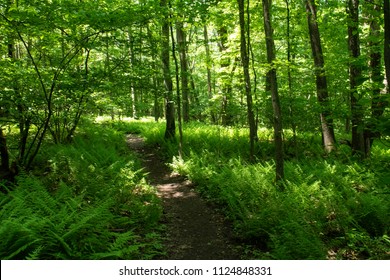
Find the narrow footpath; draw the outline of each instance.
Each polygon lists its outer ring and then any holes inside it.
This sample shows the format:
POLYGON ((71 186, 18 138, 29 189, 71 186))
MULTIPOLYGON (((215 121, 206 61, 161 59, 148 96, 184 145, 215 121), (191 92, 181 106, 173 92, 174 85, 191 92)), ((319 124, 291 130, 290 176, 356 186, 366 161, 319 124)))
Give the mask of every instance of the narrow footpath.
POLYGON ((164 236, 167 254, 166 259, 173 260, 225 260, 240 259, 240 245, 234 241, 231 228, 222 215, 218 213, 206 202, 202 199, 194 189, 194 185, 184 177, 172 172, 161 159, 153 148, 147 147, 141 137, 133 134, 128 134, 127 139, 128 146, 137 153, 148 175, 149 183, 157 188, 158 194, 161 198, 163 202, 163 211, 164 215, 162 221, 166 226, 166 236, 164 236))

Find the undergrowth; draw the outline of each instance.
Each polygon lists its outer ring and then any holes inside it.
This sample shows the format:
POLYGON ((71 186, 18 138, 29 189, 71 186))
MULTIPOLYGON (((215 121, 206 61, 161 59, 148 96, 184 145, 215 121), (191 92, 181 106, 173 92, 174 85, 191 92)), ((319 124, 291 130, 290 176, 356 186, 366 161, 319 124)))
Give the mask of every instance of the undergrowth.
POLYGON ((321 138, 308 134, 298 135, 298 145, 292 145, 288 133, 285 134, 286 157, 285 166, 285 192, 279 192, 274 185, 274 172, 272 134, 269 130, 259 130, 259 141, 256 145, 257 164, 248 164, 248 142, 247 131, 243 129, 206 125, 197 123, 185 124, 183 142, 184 151, 182 159, 177 157, 177 142, 164 142, 164 123, 143 122, 110 123, 110 125, 124 131, 141 133, 149 144, 158 147, 170 162, 173 169, 191 179, 197 186, 198 191, 221 208, 233 223, 238 237, 252 246, 248 257, 271 259, 390 259, 390 192, 389 187, 390 153, 387 147, 376 144, 373 149, 372 158, 363 162, 359 162, 351 157, 347 147, 341 145, 335 155, 324 155, 320 145, 321 138))
POLYGON ((88 123, 83 126, 71 145, 46 145, 36 160, 35 169, 28 173, 21 174, 17 179, 16 186, 6 194, 0 192, 0 259, 151 259, 163 253, 158 222, 161 214, 161 208, 155 190, 145 182, 144 175, 136 158, 126 146, 123 133, 95 124, 88 123))

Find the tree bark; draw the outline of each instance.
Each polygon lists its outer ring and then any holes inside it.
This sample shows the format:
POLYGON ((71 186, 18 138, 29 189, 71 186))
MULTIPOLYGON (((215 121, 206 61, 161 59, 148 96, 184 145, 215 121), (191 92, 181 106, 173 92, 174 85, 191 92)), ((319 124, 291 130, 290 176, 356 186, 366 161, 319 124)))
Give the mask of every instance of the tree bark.
POLYGON ((222 25, 223 26, 218 26, 218 35, 219 39, 218 43, 220 54, 220 73, 221 71, 220 80, 220 85, 222 93, 221 111, 220 116, 221 114, 221 123, 223 126, 232 124, 233 116, 228 110, 228 106, 232 97, 232 77, 235 71, 236 64, 234 60, 233 63, 229 55, 226 54, 228 49, 227 44, 228 36, 228 32, 226 26, 222 25), (233 65, 231 72, 229 74, 228 69, 232 62, 233 65))
POLYGON ((369 51, 370 61, 369 61, 372 97, 371 106, 371 118, 366 127, 366 130, 364 134, 365 138, 365 151, 367 158, 370 154, 374 139, 380 137, 380 133, 377 126, 380 118, 383 114, 386 106, 385 103, 385 94, 381 90, 383 83, 381 60, 382 57, 380 49, 380 26, 379 17, 381 10, 380 5, 371 0, 370 3, 373 4, 371 12, 368 16, 370 19, 369 26, 370 24, 370 32, 369 51))
POLYGON ((186 34, 183 28, 183 24, 180 20, 176 25, 177 47, 178 47, 180 62, 180 71, 182 98, 182 114, 184 122, 189 122, 190 117, 189 116, 189 99, 188 76, 188 66, 186 50, 187 49, 186 44, 186 34))
MULTIPOLYGON (((134 81, 135 77, 131 77, 130 88, 132 105, 132 111, 131 116, 135 119, 139 118, 138 117, 137 106, 137 94, 136 96, 134 81)), ((129 29, 128 34, 129 39, 130 63, 131 68, 132 68, 134 68, 135 64, 134 43, 134 39, 132 35, 132 31, 133 30, 129 29)), ((134 73, 134 69, 133 69, 133 71, 134 73)))
POLYGON ((390 0, 384 0, 384 52, 384 56, 385 72, 387 84, 387 94, 390 94, 390 84, 389 86, 390 80, 390 0))
POLYGON ((1 159, 0 172, 0 179, 1 179, 7 176, 10 172, 9 155, 6 140, 6 138, 3 132, 3 128, 1 126, 0 128, 0 155, 1 159))
POLYGON ((351 146, 353 155, 358 155, 364 158, 367 156, 365 147, 364 126, 363 116, 364 117, 363 108, 359 101, 360 101, 362 97, 359 93, 358 88, 362 82, 362 67, 359 63, 358 59, 360 55, 359 20, 359 0, 348 0, 347 12, 349 20, 348 29, 348 43, 351 60, 349 67, 350 93, 351 116, 352 132, 352 142, 351 146))
MULTIPOLYGON (((169 40, 170 34, 169 15, 164 13, 162 20, 162 35, 161 33, 162 41, 162 50, 161 55, 163 72, 165 88, 166 90, 165 94, 166 104, 166 120, 165 139, 171 140, 175 138, 175 116, 173 96, 173 84, 171 75, 170 70, 170 51, 169 40)), ((160 0, 160 5, 163 12, 168 11, 168 5, 167 0, 160 0)))
MULTIPOLYGON (((244 0, 237 0, 239 8, 240 33, 241 43, 241 59, 244 75, 245 89, 247 105, 247 113, 250 135, 249 134, 250 146, 250 160, 254 162, 254 148, 255 140, 257 136, 255 118, 254 120, 253 105, 251 87, 251 82, 249 70, 249 55, 247 46, 246 31, 245 33, 246 28, 245 17, 244 0)), ((249 21, 247 24, 249 25, 249 21)))
POLYGON ((195 113, 192 115, 189 116, 197 120, 202 121, 203 119, 202 111, 198 109, 201 108, 201 104, 199 99, 199 95, 194 78, 194 67, 192 67, 189 63, 188 68, 188 74, 190 90, 189 91, 190 101, 189 105, 193 104, 194 106, 192 107, 196 108, 195 113))
MULTIPOLYGON (((172 25, 171 23, 170 26, 171 33, 172 47, 172 54, 175 65, 175 69, 176 87, 176 94, 177 108, 178 106, 177 113, 178 120, 179 136, 179 148, 178 150, 179 158, 182 158, 182 154, 183 148, 182 149, 183 143, 182 120, 182 116, 181 111, 182 113, 181 104, 182 104, 181 99, 180 93, 179 74, 179 65, 178 60, 176 54, 176 47, 173 30, 172 25)), ((172 21, 172 16, 171 19, 172 21)))
POLYGON ((263 6, 264 29, 265 31, 267 54, 267 60, 270 65, 270 69, 267 74, 267 79, 269 82, 270 92, 271 90, 272 103, 274 114, 273 118, 274 132, 275 153, 276 171, 276 182, 280 189, 284 189, 281 183, 284 177, 284 157, 283 153, 282 124, 282 117, 279 98, 277 80, 277 75, 276 70, 274 65, 275 55, 275 46, 273 36, 272 22, 270 9, 271 1, 269 0, 262 0, 263 6))
POLYGON ((317 98, 321 108, 320 116, 323 144, 325 151, 329 153, 335 149, 335 138, 333 124, 333 120, 330 111, 328 90, 327 83, 327 78, 324 66, 324 61, 319 30, 318 26, 317 15, 317 10, 316 5, 314 0, 306 0, 306 6, 307 16, 312 54, 314 60, 316 80, 317 98))
POLYGON ((285 0, 286 7, 287 13, 286 17, 286 21, 287 27, 286 25, 287 53, 287 63, 288 61, 287 68, 288 89, 289 99, 289 114, 291 127, 293 134, 293 144, 294 152, 295 156, 298 156, 297 142, 296 123, 294 119, 293 93, 292 82, 292 73, 291 69, 292 59, 291 51, 292 53, 291 40, 291 17, 290 0, 285 0))
POLYGON ((213 96, 212 89, 212 84, 211 65, 211 59, 209 43, 209 38, 208 34, 207 25, 205 24, 203 29, 204 39, 204 43, 206 54, 207 84, 207 89, 209 101, 209 106, 211 121, 214 125, 215 124, 217 120, 216 119, 215 113, 214 113, 210 102, 213 96))

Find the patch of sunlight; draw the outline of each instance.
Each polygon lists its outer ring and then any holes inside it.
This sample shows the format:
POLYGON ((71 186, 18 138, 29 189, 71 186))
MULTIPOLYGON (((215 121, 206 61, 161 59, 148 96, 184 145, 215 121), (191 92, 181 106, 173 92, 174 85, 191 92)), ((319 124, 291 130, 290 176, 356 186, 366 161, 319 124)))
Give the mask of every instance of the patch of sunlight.
POLYGON ((334 164, 329 163, 325 161, 324 164, 325 170, 331 174, 336 174, 337 170, 337 166, 334 164))
MULTIPOLYGON (((154 118, 152 117, 144 117, 137 119, 130 117, 122 117, 121 116, 120 121, 125 122, 145 122, 143 123, 150 122, 155 122, 154 118)), ((97 123, 109 122, 112 121, 112 117, 109 115, 101 115, 103 116, 98 116, 96 117, 94 122, 97 123)))
POLYGON ((111 117, 107 115, 102 115, 104 116, 98 116, 95 118, 95 122, 98 123, 107 122, 105 121, 110 121, 111 119, 111 117))

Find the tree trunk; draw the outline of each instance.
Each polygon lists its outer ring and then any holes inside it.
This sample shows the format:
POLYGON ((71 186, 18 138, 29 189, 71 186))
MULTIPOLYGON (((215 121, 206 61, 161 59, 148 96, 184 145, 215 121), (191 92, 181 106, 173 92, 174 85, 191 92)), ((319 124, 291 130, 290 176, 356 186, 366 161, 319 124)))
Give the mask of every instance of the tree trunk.
MULTIPOLYGON (((171 75, 170 70, 170 48, 169 43, 170 31, 169 18, 168 14, 164 14, 163 18, 162 29, 162 51, 161 55, 164 81, 166 91, 165 95, 166 103, 166 120, 165 139, 175 139, 175 116, 173 96, 173 84, 171 75)), ((160 0, 160 6, 164 12, 168 10, 167 0, 160 0)))
POLYGON ((0 127, 0 155, 1 159, 0 172, 0 180, 7 177, 10 173, 9 155, 7 146, 6 139, 5 135, 3 133, 3 129, 4 128, 0 127))
POLYGON ((220 80, 220 85, 222 93, 221 112, 221 123, 223 126, 232 124, 232 115, 228 110, 228 106, 231 98, 232 92, 232 77, 235 70, 235 63, 232 70, 229 74, 228 72, 228 68, 231 64, 231 60, 230 56, 226 54, 228 49, 227 45, 228 35, 227 30, 225 26, 218 26, 218 34, 219 40, 218 44, 221 57, 220 62, 220 73, 221 71, 220 80))
POLYGON ((253 77, 253 87, 251 86, 253 89, 251 95, 253 95, 255 106, 252 105, 252 109, 254 116, 253 115, 254 123, 254 132, 255 130, 254 141, 258 143, 258 136, 259 112, 258 100, 257 91, 257 83, 258 79, 257 70, 255 64, 255 57, 252 46, 251 41, 251 30, 250 25, 251 21, 250 14, 250 0, 248 0, 247 3, 246 11, 247 15, 247 31, 248 53, 248 61, 251 60, 251 66, 253 77))
MULTIPOLYGON (((386 96, 390 95, 390 42, 390 0, 384 0, 384 53, 385 74, 386 82, 386 96)), ((384 102, 384 107, 389 105, 387 100, 387 102, 384 102)))
MULTIPOLYGON (((137 106, 137 99, 136 101, 137 96, 136 95, 134 81, 135 79, 134 74, 131 78, 130 84, 131 99, 132 105, 131 116, 135 119, 139 118, 138 117, 137 106)), ((132 35, 132 31, 133 30, 129 29, 128 33, 130 49, 130 66, 132 69, 133 74, 134 72, 135 61, 134 46, 134 39, 132 35)))
POLYGON ((275 55, 275 46, 273 37, 273 33, 270 9, 271 0, 262 0, 263 6, 264 27, 266 40, 267 56, 267 60, 271 67, 267 74, 267 79, 269 82, 270 92, 271 90, 272 103, 274 114, 273 118, 274 130, 275 155, 276 169, 276 183, 280 189, 284 189, 281 183, 284 177, 284 164, 282 130, 282 119, 279 96, 278 94, 277 75, 276 70, 274 65, 275 55))
POLYGON ((184 122, 189 122, 189 99, 188 76, 188 66, 186 50, 186 35, 183 29, 183 24, 180 20, 176 25, 177 44, 180 60, 180 71, 182 98, 182 114, 184 122))
POLYGON ((367 157, 365 146, 364 127, 364 123, 363 119, 364 115, 364 110, 362 106, 359 102, 362 97, 358 92, 358 88, 362 82, 362 67, 358 60, 360 56, 359 22, 359 0, 348 0, 348 4, 347 11, 349 19, 348 30, 348 43, 351 60, 349 68, 350 90, 351 119, 352 131, 352 154, 361 156, 363 158, 367 157))
MULTIPOLYGON (((383 84, 383 79, 381 65, 381 61, 380 40, 379 42, 380 34, 380 24, 379 20, 380 16, 380 7, 377 3, 373 3, 372 10, 369 16, 370 20, 369 24, 370 26, 370 37, 369 45, 370 59, 369 63, 370 71, 370 77, 372 86, 371 90, 372 94, 371 111, 371 119, 367 125, 366 130, 364 134, 365 138, 365 151, 367 156, 369 156, 371 152, 371 149, 374 139, 380 137, 380 133, 377 127, 380 118, 383 114, 385 109, 385 101, 384 99, 385 95, 381 93, 381 88, 383 84)), ((375 2, 374 0, 369 2, 375 2)))
POLYGON ((390 0, 384 0, 384 54, 385 72, 387 84, 387 94, 390 94, 390 84, 389 86, 390 80, 390 0))
MULTIPOLYGON (((178 111, 177 115, 178 119, 179 137, 179 148, 178 150, 179 158, 182 158, 183 150, 183 143, 182 122, 182 116, 181 111, 182 113, 181 106, 182 102, 181 101, 180 91, 179 74, 179 65, 178 60, 176 56, 176 49, 173 30, 172 25, 170 25, 171 34, 172 46, 172 54, 175 65, 175 69, 176 87, 176 95, 177 107, 178 107, 177 111, 178 111)), ((172 21, 172 16, 171 19, 172 21)))
POLYGON ((164 138, 168 140, 172 140, 175 139, 175 108, 174 101, 168 101, 166 104, 166 128, 164 138))
POLYGON ((291 66, 292 60, 291 49, 292 51, 291 44, 291 19, 290 0, 285 0, 286 8, 287 12, 286 19, 287 27, 286 25, 287 53, 287 63, 288 61, 287 68, 288 89, 289 99, 289 114, 291 126, 291 128, 293 132, 293 143, 294 153, 296 157, 298 156, 297 141, 296 124, 294 118, 293 98, 292 79, 292 75, 291 66))
POLYGON ((250 160, 254 162, 254 145, 257 133, 256 132, 256 127, 253 110, 252 100, 251 83, 249 69, 249 57, 245 32, 246 28, 245 17, 244 0, 237 0, 239 8, 240 33, 241 43, 241 59, 244 75, 245 89, 247 104, 247 112, 249 128, 250 133, 249 137, 250 143, 250 160))
POLYGON ((193 73, 193 68, 190 67, 190 65, 188 65, 189 72, 190 94, 190 104, 194 104, 194 107, 197 109, 195 114, 192 117, 196 119, 197 120, 202 121, 203 117, 202 115, 202 111, 198 109, 199 108, 201 108, 200 100, 199 99, 199 95, 196 86, 193 73))
POLYGON ((211 66, 211 59, 209 43, 209 39, 208 34, 207 25, 204 25, 204 31, 203 29, 204 37, 204 43, 206 54, 206 59, 207 79, 207 89, 209 101, 209 106, 211 121, 214 125, 216 122, 216 117, 211 106, 211 102, 210 102, 213 96, 212 91, 212 85, 211 66))
MULTIPOLYGON (((160 92, 159 88, 161 84, 161 80, 159 76, 156 72, 152 77, 153 89, 153 95, 154 99, 153 106, 153 113, 155 121, 157 122, 161 116, 161 112, 164 111, 160 109, 160 92)), ((146 27, 147 31, 147 35, 150 40, 150 44, 152 53, 151 54, 153 63, 152 64, 153 69, 158 69, 158 65, 156 56, 158 47, 154 42, 154 37, 150 29, 149 24, 147 24, 146 27)))
POLYGON ((333 120, 331 116, 329 102, 327 83, 327 77, 325 72, 323 55, 317 19, 317 15, 316 6, 314 0, 306 0, 306 8, 312 54, 314 59, 316 80, 317 96, 318 101, 321 107, 320 115, 323 144, 325 151, 329 153, 335 149, 335 138, 333 124, 333 120))

